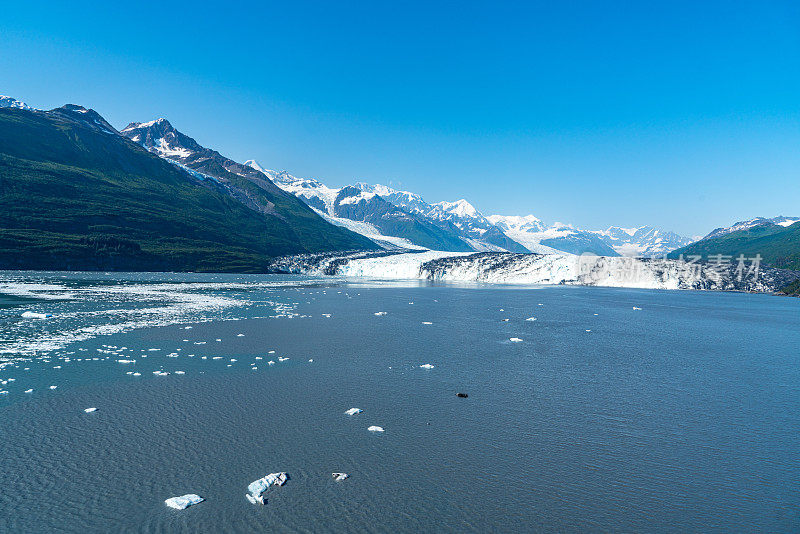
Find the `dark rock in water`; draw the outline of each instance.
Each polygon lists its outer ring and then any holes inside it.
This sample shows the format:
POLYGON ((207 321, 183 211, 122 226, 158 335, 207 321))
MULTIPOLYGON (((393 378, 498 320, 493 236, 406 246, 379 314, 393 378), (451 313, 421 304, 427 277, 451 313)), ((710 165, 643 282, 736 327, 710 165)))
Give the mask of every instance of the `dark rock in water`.
POLYGON ((457 392, 457 397, 462 398, 468 398, 468 394, 459 392, 458 394, 457 392))

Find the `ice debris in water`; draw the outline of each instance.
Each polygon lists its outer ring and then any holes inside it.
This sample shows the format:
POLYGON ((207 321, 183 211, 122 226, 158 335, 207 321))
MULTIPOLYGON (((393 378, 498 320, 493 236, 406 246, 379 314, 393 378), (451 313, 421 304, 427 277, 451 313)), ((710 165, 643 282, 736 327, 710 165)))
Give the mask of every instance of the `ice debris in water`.
POLYGON ((245 337, 245 334, 241 333, 237 334, 237 337, 245 337))
POLYGON ((642 308, 634 306, 633 307, 632 309, 635 310, 642 310, 642 308))
POLYGON ((48 389, 54 390, 58 387, 56 385, 52 385, 48 387, 50 388, 48 389))
POLYGON ((527 321, 535 321, 537 320, 536 317, 530 317, 525 320, 527 321))
POLYGON ((384 430, 383 428, 379 426, 374 425, 369 427, 368 426, 368 431, 373 432, 384 432, 384 430))
POLYGON ((510 340, 508 341, 516 343, 518 342, 520 342, 523 340, 520 338, 512 337, 508 339, 510 340))
POLYGON ((332 476, 335 481, 342 481, 350 477, 347 473, 338 473, 334 472, 336 473, 332 473, 332 476))
POLYGON ((278 361, 281 362, 285 361, 291 358, 288 357, 280 357, 279 356, 278 361))
POLYGON ((387 312, 383 311, 379 312, 375 312, 374 315, 377 316, 383 316, 387 315, 387 312))
POLYGON ((434 367, 434 365, 430 364, 423 364, 418 367, 425 369, 433 369, 434 367))
POLYGON ((313 363, 314 360, 313 359, 309 359, 308 361, 309 363, 313 363))
POLYGON ((33 389, 27 389, 29 390, 25 390, 24 393, 32 393, 33 391, 33 389))
POLYGON ((287 473, 283 472, 269 474, 264 477, 254 481, 248 485, 248 494, 245 495, 249 501, 254 504, 258 503, 265 504, 265 500, 263 494, 266 490, 272 486, 283 486, 288 478, 287 473))
POLYGON ((175 509, 182 510, 188 507, 200 503, 205 499, 196 494, 187 494, 182 496, 169 498, 164 501, 166 505, 170 507, 175 509))
POLYGON ((86 413, 91 413, 97 411, 97 408, 95 407, 85 408, 84 411, 86 413))
POLYGON ((350 408, 352 409, 348 409, 345 413, 348 415, 353 415, 364 412, 362 411, 364 410, 357 408, 350 408))
POLYGON ((46 313, 41 313, 28 311, 24 311, 21 316, 28 319, 44 319, 52 317, 52 314, 46 313))
POLYGON ((434 323, 427 321, 423 321, 422 324, 425 325, 431 325, 434 323))

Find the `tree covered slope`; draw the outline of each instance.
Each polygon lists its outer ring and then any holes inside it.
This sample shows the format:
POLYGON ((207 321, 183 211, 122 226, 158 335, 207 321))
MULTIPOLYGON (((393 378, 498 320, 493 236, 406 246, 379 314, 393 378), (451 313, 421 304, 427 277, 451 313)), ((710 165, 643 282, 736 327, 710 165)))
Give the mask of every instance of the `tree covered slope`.
POLYGON ((270 257, 287 254, 375 247, 374 243, 354 233, 327 223, 299 200, 270 184, 241 183, 234 186, 198 173, 192 173, 154 155, 119 134, 95 112, 78 106, 66 106, 47 112, 8 108, 0 109, 0 269, 115 270, 185 270, 255 272, 265 270, 270 257))
POLYGON ((754 257, 759 253, 764 263, 775 267, 787 269, 800 270, 800 222, 787 226, 783 226, 776 224, 764 224, 714 237, 706 238, 672 252, 669 257, 696 255, 700 255, 704 260, 712 256, 720 254, 736 257, 743 253, 746 257, 754 257))

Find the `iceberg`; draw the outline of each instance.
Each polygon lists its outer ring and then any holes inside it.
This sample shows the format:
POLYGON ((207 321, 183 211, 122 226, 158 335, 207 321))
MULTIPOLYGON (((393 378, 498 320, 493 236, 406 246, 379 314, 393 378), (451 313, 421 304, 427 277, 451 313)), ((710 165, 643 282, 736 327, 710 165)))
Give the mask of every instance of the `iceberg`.
POLYGON ((368 426, 368 431, 373 432, 384 432, 384 430, 383 428, 379 426, 374 425, 369 427, 368 426))
POLYGON ((270 473, 264 477, 254 481, 248 485, 248 493, 246 496, 249 501, 254 504, 258 503, 265 504, 265 500, 263 494, 266 490, 273 486, 283 486, 288 479, 288 474, 284 472, 270 473))
POLYGON ((634 306, 631 308, 634 310, 642 310, 642 308, 634 306))
POLYGON ((533 321, 536 321, 537 320, 536 317, 530 317, 525 320, 531 322, 533 321))
POLYGON ((338 482, 338 481, 342 481, 350 477, 349 476, 349 475, 345 473, 339 473, 334 472, 332 475, 333 479, 338 482))
POLYGON ((188 507, 199 503, 205 500, 205 499, 196 494, 187 494, 182 496, 169 498, 164 501, 166 505, 170 507, 175 509, 182 510, 188 507))
POLYGON ((431 325, 434 323, 427 321, 423 321, 422 324, 425 325, 431 325))
POLYGON ((97 408, 95 407, 85 408, 84 411, 86 413, 91 413, 97 411, 97 408))
POLYGON ((46 313, 41 313, 28 311, 24 311, 21 316, 28 319, 46 319, 52 317, 52 314, 46 313))
POLYGON ((383 311, 379 312, 374 313, 375 316, 383 316, 387 315, 387 312, 383 311))
POLYGON ((423 364, 418 367, 425 369, 433 369, 434 367, 434 365, 430 364, 423 364))
POLYGON ((512 342, 517 343, 522 341, 522 339, 520 338, 513 337, 508 339, 510 340, 508 341, 512 342))
POLYGON ((352 409, 348 409, 345 413, 348 415, 353 415, 364 412, 364 411, 358 408, 350 408, 352 409))

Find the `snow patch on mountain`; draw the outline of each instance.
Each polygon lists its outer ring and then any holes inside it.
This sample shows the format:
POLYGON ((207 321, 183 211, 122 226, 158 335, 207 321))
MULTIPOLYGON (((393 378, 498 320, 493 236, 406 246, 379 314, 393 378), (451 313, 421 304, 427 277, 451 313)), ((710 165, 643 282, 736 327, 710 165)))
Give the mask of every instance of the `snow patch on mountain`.
POLYGON ((27 110, 34 110, 25 103, 18 100, 14 98, 8 96, 0 95, 0 108, 13 108, 27 110))

